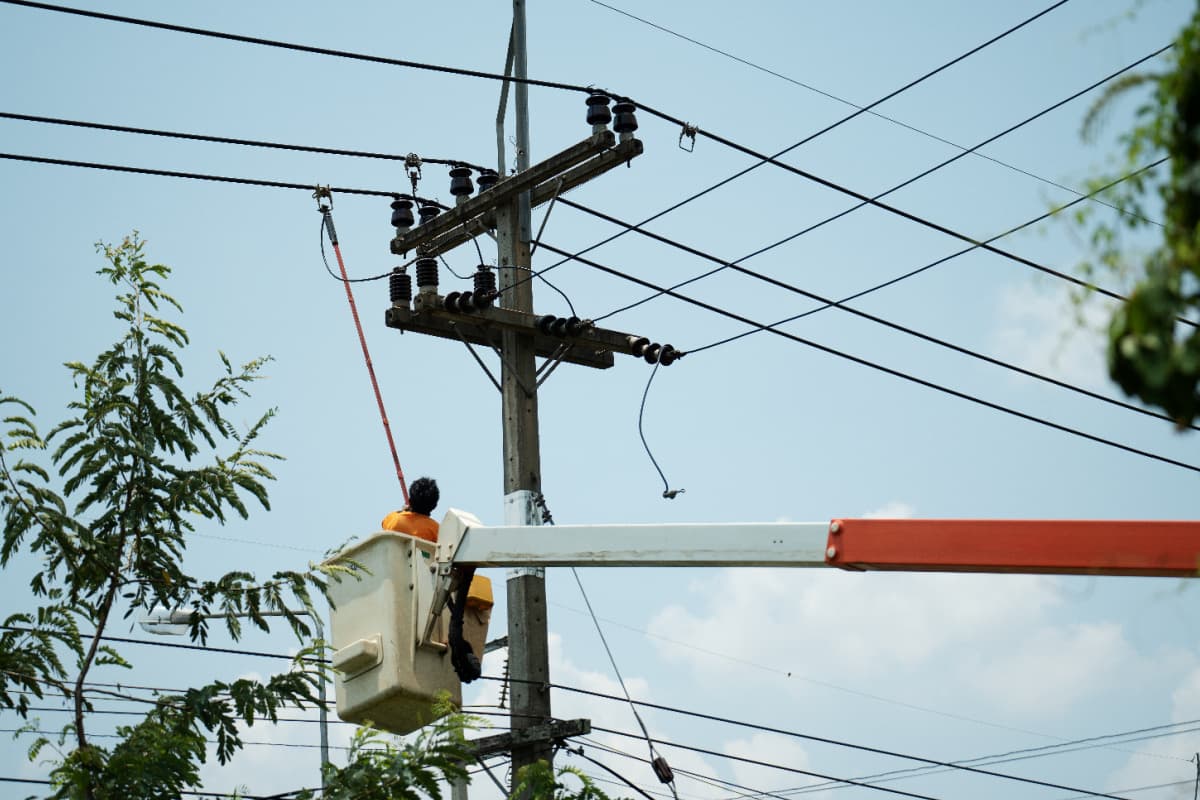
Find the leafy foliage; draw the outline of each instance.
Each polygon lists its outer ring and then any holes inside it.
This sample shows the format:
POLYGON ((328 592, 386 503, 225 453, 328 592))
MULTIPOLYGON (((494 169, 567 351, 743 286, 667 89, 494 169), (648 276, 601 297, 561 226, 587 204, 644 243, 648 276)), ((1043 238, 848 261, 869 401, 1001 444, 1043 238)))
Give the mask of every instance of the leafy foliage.
MULTIPOLYGON (((90 743, 85 730, 90 696, 100 690, 87 686, 88 671, 99 665, 130 667, 120 653, 101 643, 113 612, 122 607, 126 617, 156 608, 193 608, 191 638, 205 641, 209 615, 222 617, 235 640, 241 633, 241 616, 267 630, 266 612, 280 613, 301 640, 312 636, 302 617, 312 610, 312 591, 323 592, 330 568, 277 572, 266 584, 239 570, 213 580, 197 580, 183 570, 187 536, 199 521, 222 523, 233 513, 246 518, 251 502, 269 509, 266 484, 274 477, 267 465, 280 457, 257 447, 257 440, 274 412, 269 410, 242 432, 224 415, 248 394, 268 360, 255 359, 236 369, 222 353, 220 373, 208 388, 190 394, 184 390, 181 351, 189 344, 185 329, 165 315, 182 308, 161 286, 171 270, 145 260, 143 243, 135 234, 118 245, 98 245, 106 263, 98 273, 117 289, 115 316, 125 333, 90 364, 71 362, 66 365, 81 395, 68 406, 68 418, 41 436, 30 404, 0 393, 4 428, 0 433, 0 512, 4 519, 0 567, 25 552, 39 563, 29 587, 42 604, 34 613, 11 614, 0 628, 0 706, 26 714, 30 700, 52 686, 74 701, 74 720, 64 731, 75 747, 60 755, 54 774, 58 797, 168 797, 195 783, 209 733, 216 736, 218 758, 224 763, 242 745, 237 724, 275 718, 280 706, 315 702, 313 663, 265 681, 217 682, 156 703, 139 724, 121 729, 122 741, 110 750, 90 743)), ((41 740, 31 751, 35 759, 48 742, 41 740)))
POLYGON ((597 786, 591 778, 576 768, 569 766, 564 766, 555 771, 544 761, 539 761, 521 768, 517 774, 517 784, 513 796, 535 798, 539 800, 609 800, 609 796, 597 786), (579 783, 579 788, 571 788, 563 780, 569 776, 579 783))
MULTIPOLYGON (((95 666, 132 667, 120 652, 102 642, 114 611, 129 616, 153 610, 191 608, 191 639, 205 642, 210 618, 220 618, 235 641, 242 634, 241 618, 266 631, 268 615, 282 617, 302 643, 313 636, 303 617, 313 612, 312 592, 324 594, 327 580, 358 576, 358 564, 314 565, 303 571, 277 571, 266 583, 241 570, 201 581, 184 571, 185 539, 199 521, 221 524, 233 513, 245 518, 252 503, 269 509, 266 484, 274 478, 267 465, 278 457, 255 444, 273 410, 241 432, 225 418, 230 408, 246 397, 267 361, 258 358, 236 369, 222 353, 221 373, 208 389, 188 395, 180 385, 184 373, 180 352, 189 342, 184 328, 162 315, 181 306, 160 288, 170 269, 146 262, 137 234, 117 245, 99 247, 107 263, 98 273, 118 288, 116 316, 125 334, 90 364, 67 363, 81 397, 69 405, 70 417, 41 436, 31 405, 0 393, 4 416, 0 439, 0 513, 4 520, 0 568, 24 552, 38 563, 29 586, 41 605, 33 612, 11 614, 0 626, 0 707, 27 715, 30 697, 41 698, 49 686, 74 702, 74 717, 55 741, 39 737, 28 750, 31 761, 50 753, 53 800, 137 800, 178 796, 197 787, 209 742, 215 740, 217 759, 224 764, 243 746, 241 727, 277 720, 280 708, 314 706, 325 644, 318 640, 301 650, 289 671, 264 680, 221 681, 151 700, 92 685, 86 678, 95 666), (108 749, 88 741, 86 723, 96 694, 150 705, 140 722, 118 728, 118 743, 108 749)), ((356 733, 348 766, 324 765, 325 797, 349 800, 441 799, 444 784, 465 778, 471 750, 464 734, 473 720, 451 713, 402 745, 368 727, 356 733)), ((524 785, 542 797, 604 800, 585 779, 583 793, 568 794, 547 770, 530 772, 524 785)))
MULTIPOLYGON (((350 756, 346 767, 327 764, 324 768, 324 788, 320 796, 329 800, 419 800, 423 797, 433 800, 443 800, 442 784, 468 779, 464 764, 471 760, 470 749, 464 734, 470 721, 458 714, 450 714, 427 726, 411 741, 399 744, 390 737, 370 727, 360 727, 352 738, 350 756)), ((310 800, 318 795, 311 790, 298 794, 298 800, 310 800)))
MULTIPOLYGON (((1182 428, 1192 423, 1200 412, 1200 328, 1180 322, 1180 318, 1196 319, 1200 306, 1200 8, 1176 40, 1170 67, 1160 73, 1135 75, 1113 85, 1091 110, 1084 124, 1084 136, 1092 134, 1112 100, 1137 86, 1150 85, 1150 98, 1137 111, 1138 124, 1122 137, 1124 172, 1138 171, 1152 158, 1166 154, 1170 161, 1169 176, 1158 177, 1152 172, 1137 172, 1115 194, 1116 204, 1126 212, 1115 222, 1097 221, 1092 208, 1079 214, 1076 221, 1088 230, 1096 261, 1083 266, 1090 275, 1100 271, 1136 276, 1136 284, 1127 301, 1115 313, 1110 323, 1108 359, 1110 375, 1125 392, 1165 411, 1182 428), (1165 222, 1157 244, 1148 254, 1130 255, 1126 235, 1150 226, 1145 206, 1156 194, 1165 206, 1165 222)), ((1095 185, 1106 183, 1109 178, 1099 178, 1095 185)))

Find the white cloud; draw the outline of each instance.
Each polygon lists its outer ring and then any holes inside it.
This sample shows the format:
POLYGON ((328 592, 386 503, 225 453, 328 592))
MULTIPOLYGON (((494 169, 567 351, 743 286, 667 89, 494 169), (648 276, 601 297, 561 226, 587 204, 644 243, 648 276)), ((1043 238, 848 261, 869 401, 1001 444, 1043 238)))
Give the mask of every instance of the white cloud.
MULTIPOLYGON (((649 624, 650 632, 692 642, 721 642, 721 651, 801 675, 837 675, 843 678, 868 679, 903 669, 913 670, 940 657, 949 648, 981 646, 999 633, 1038 619, 1059 600, 1053 581, 1035 576, 857 574, 790 570, 722 570, 701 586, 702 598, 664 608, 649 624)), ((661 647, 663 658, 685 663, 711 678, 736 676, 737 666, 690 652, 661 647)))
POLYGON ((883 506, 875 510, 866 512, 861 517, 868 519, 908 519, 914 516, 916 511, 914 507, 906 503, 898 501, 890 501, 883 506))
MULTIPOLYGON (((765 732, 757 732, 745 739, 738 739, 727 742, 723 749, 726 754, 741 758, 775 764, 795 769, 807 770, 810 766, 809 754, 795 739, 765 732)), ((773 791, 786 787, 793 787, 807 779, 801 779, 794 773, 740 761, 732 761, 734 781, 744 786, 764 791, 773 791)))
MULTIPOLYGON (((1135 748, 1122 767, 1111 775, 1108 784, 1110 791, 1164 783, 1175 780, 1189 781, 1195 777, 1195 767, 1191 760, 1196 752, 1194 733, 1183 735, 1167 736, 1120 747, 1126 751, 1135 748)), ((1200 718, 1200 666, 1194 666, 1180 681, 1172 694, 1170 717, 1171 723, 1181 723, 1200 718)), ((1162 795, 1169 798, 1192 798, 1194 788, 1190 782, 1162 795)), ((1180 726, 1179 731, 1190 731, 1195 725, 1180 726)))
POLYGON ((992 346, 997 356, 1037 372, 1091 388, 1102 388, 1109 384, 1105 363, 1105 342, 1104 333, 1111 306, 1100 298, 1092 298, 1082 306, 1073 305, 1067 292, 1042 285, 1022 284, 1002 290, 997 303, 997 328, 993 336, 992 346))
POLYGON ((1117 683, 1122 672, 1137 664, 1138 657, 1124 637, 1120 626, 1112 623, 1100 623, 1038 628, 998 654, 991 655, 985 660, 973 661, 964 670, 970 684, 983 696, 998 706, 1004 706, 1028 716, 1052 717, 1061 714, 1087 696, 1117 683))

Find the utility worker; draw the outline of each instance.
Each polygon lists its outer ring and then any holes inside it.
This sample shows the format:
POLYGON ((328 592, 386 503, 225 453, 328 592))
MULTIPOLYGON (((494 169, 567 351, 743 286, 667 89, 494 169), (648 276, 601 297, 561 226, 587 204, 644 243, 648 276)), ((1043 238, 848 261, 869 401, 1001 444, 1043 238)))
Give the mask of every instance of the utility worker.
POLYGON ((381 521, 381 527, 386 530, 408 534, 427 541, 437 543, 439 525, 430 515, 439 502, 440 494, 436 481, 427 477, 420 477, 409 486, 409 503, 404 509, 390 513, 381 521))

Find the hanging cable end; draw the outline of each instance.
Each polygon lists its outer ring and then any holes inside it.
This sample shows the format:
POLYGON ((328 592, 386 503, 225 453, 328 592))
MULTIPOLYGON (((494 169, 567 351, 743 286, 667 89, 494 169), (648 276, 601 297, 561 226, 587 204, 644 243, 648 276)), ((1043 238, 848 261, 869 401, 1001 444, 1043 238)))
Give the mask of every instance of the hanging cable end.
POLYGON ((683 488, 671 490, 672 489, 665 490, 662 494, 663 499, 675 499, 678 495, 687 492, 683 488))

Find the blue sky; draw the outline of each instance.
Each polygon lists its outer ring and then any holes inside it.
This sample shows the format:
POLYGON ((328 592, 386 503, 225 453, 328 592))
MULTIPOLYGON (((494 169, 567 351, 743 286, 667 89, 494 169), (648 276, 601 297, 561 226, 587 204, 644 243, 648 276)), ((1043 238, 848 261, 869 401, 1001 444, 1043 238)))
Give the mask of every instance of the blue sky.
MULTIPOLYGON (((945 761, 1200 718, 1200 658, 1194 588, 1167 580, 823 574, 778 571, 590 569, 581 573, 632 692, 656 702, 945 761)), ((540 391, 544 494, 558 522, 824 520, 875 513, 924 517, 1195 518, 1195 473, 982 408, 763 332, 660 369, 645 404, 645 435, 679 499, 667 501, 636 429, 649 366, 624 357, 609 371, 561 367, 540 391)), ((322 267, 314 200, 303 192, 0 161, 0 227, 5 241, 0 389, 32 402, 47 429, 74 395, 63 361, 93 358, 118 332, 93 245, 140 230, 152 259, 168 264, 193 345, 184 364, 197 389, 217 374, 219 349, 235 360, 274 356, 240 423, 278 406, 264 442, 283 454, 270 510, 226 527, 200 526, 187 554, 193 575, 299 567, 350 536, 367 534, 401 501, 342 288, 322 267)), ((494 163, 498 83, 233 43, 0 5, 1 111, 245 138, 494 163)), ((958 152, 927 134, 970 147, 1167 44, 1189 13, 1189 3, 1074 1, 878 107, 891 121, 865 114, 790 153, 788 163, 864 194, 881 192, 958 152)), ((1049 3, 663 3, 620 7, 846 101, 867 104, 1047 7, 1049 3)), ((760 151, 776 152, 848 114, 850 106, 664 33, 589 0, 529 4, 530 76, 607 87, 760 151)), ((1103 371, 1100 302, 1085 307, 1080 328, 1064 283, 978 250, 856 302, 855 308, 1117 398, 1103 371)), ((500 398, 461 345, 386 329, 387 287, 379 282, 354 286, 406 473, 438 477, 444 503, 501 522, 500 398)), ((77 4, 83 8, 395 58, 501 72, 510 6, 469 0, 454 4, 77 4)), ((971 236, 989 237, 1074 198, 1046 181, 1077 188, 1108 165, 1137 98, 1116 102, 1097 142, 1082 142, 1078 129, 1094 92, 983 148, 990 160, 971 155, 888 198, 893 205, 971 236)), ((980 398, 1187 463, 1200 463, 1193 438, 1162 422, 1033 381, 829 309, 786 327, 797 335, 980 398)), ((409 182, 396 162, 260 150, 0 120, 3 152, 301 183, 406 192, 409 182)), ((821 295, 842 297, 961 249, 959 241, 869 207, 748 262, 753 269, 821 295)), ((737 258, 855 204, 851 198, 766 166, 648 226, 722 258, 737 258)), ((677 147, 680 129, 641 113, 645 155, 570 194, 571 199, 634 223, 754 162, 704 138, 690 154, 677 147)), ((1182 735, 996 766, 1060 784, 1112 792, 1194 778, 1194 736, 1182 735)), ((909 765, 797 739, 647 712, 647 726, 664 739, 850 777, 909 765)), ((572 579, 556 570, 548 577, 556 683, 620 693, 572 579)), ((665 297, 607 319, 604 324, 690 350, 745 330, 743 325, 665 297)), ((206 789, 268 793, 316 783, 314 749, 252 746, 228 769, 206 768, 206 789)), ((393 267, 387 199, 341 195, 333 208, 349 273, 369 277, 393 267)), ((267 671, 275 661, 129 646, 136 670, 107 677, 153 687, 267 671)), ((757 320, 774 321, 809 309, 812 302, 728 271, 687 288, 689 295, 757 320)), ((658 284, 674 284, 712 265, 632 234, 588 254, 596 261, 658 284)), ((533 161, 588 135, 579 94, 531 89, 533 161)), ((643 298, 646 290, 576 263, 547 276, 590 318, 643 298)), ((1068 272, 1088 254, 1081 233, 1052 220, 997 243, 1021 256, 1068 272)), ((812 779, 661 747, 672 764, 776 793, 812 779)), ((897 787, 939 797, 1070 796, 974 775, 913 777, 897 787)), ((618 230, 560 204, 545 227, 544 242, 575 252, 618 230)), ((637 728, 625 706, 556 694, 554 711, 625 731, 637 728)), ((314 726, 298 723, 247 733, 247 739, 315 745, 314 726)), ((20 562, 2 582, 0 608, 6 615, 28 603, 20 562)), ((14 746, 0 749, 0 775, 43 776, 14 746)), ((450 201, 445 169, 426 165, 420 192, 450 201)), ((284 653, 295 645, 283 631, 245 639, 246 648, 284 653)), ((657 788, 646 766, 614 755, 609 763, 651 790, 657 788)), ((565 314, 562 298, 537 284, 537 312, 565 314)), ((680 797, 729 797, 732 793, 681 780, 680 797)), ((447 256, 463 275, 479 263, 473 247, 447 256)), ((1191 784, 1136 793, 1145 798, 1186 797, 1191 784)), ((493 684, 467 693, 474 703, 495 703, 493 684)), ((643 756, 636 739, 598 739, 643 756)), ((829 796, 879 795, 854 787, 829 796)))

